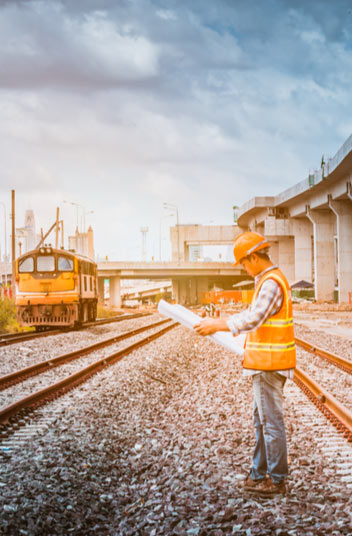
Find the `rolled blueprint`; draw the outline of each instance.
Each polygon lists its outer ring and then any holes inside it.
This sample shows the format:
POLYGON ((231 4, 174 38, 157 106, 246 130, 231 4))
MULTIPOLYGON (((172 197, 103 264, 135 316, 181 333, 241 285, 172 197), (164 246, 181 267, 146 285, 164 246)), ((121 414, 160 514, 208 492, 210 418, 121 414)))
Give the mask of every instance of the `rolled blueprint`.
MULTIPOLYGON (((159 301, 158 309, 159 313, 172 319, 186 327, 191 329, 202 320, 200 317, 188 309, 178 304, 172 305, 163 300, 159 301)), ((212 339, 216 343, 221 345, 227 349, 239 355, 243 355, 244 351, 245 334, 241 334, 235 337, 230 332, 220 331, 207 337, 212 339)))

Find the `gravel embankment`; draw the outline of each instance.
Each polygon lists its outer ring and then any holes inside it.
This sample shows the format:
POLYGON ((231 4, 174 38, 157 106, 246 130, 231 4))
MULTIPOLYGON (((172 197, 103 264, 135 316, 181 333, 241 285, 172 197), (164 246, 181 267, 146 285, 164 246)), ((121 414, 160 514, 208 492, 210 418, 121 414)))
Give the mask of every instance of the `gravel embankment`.
POLYGON ((253 444, 250 381, 242 378, 239 362, 232 354, 178 326, 158 340, 126 357, 123 361, 100 373, 78 389, 40 410, 37 415, 51 422, 50 428, 39 436, 35 434, 6 456, 0 470, 0 496, 1 526, 4 534, 29 536, 81 534, 113 535, 209 535, 238 534, 242 536, 261 535, 336 535, 352 533, 352 504, 351 491, 337 474, 334 460, 344 452, 352 467, 352 451, 325 421, 291 381, 286 388, 286 412, 290 460, 289 494, 284 497, 260 499, 242 492, 239 483, 249 468, 253 444), (339 453, 327 454, 324 445, 324 433, 329 434, 329 446, 339 445, 339 453))
MULTIPOLYGON (((322 386, 347 408, 352 411, 352 375, 342 371, 326 360, 322 358, 304 350, 298 346, 297 349, 297 365, 316 380, 322 386)), ((320 330, 316 330, 301 326, 295 326, 295 333, 296 336, 337 355, 348 360, 352 360, 352 342, 339 336, 326 335, 320 330)))
POLYGON ((162 319, 159 314, 155 314, 144 317, 128 320, 121 321, 78 331, 63 332, 62 334, 35 339, 29 341, 7 346, 0 349, 0 375, 4 375, 14 371, 34 364, 78 349, 119 334, 126 332, 162 319))
POLYGON ((325 350, 335 354, 347 360, 352 361, 352 341, 342 336, 329 334, 320 329, 312 329, 301 324, 295 324, 295 335, 300 338, 325 350))
MULTIPOLYGON (((51 368, 38 375, 31 377, 0 392, 0 408, 4 407, 16 401, 57 382, 77 372, 95 362, 111 355, 139 341, 144 338, 153 334, 166 327, 166 323, 147 330, 146 331, 128 338, 86 355, 63 364, 58 367, 51 368)), ((155 321, 149 321, 146 325, 155 323, 155 321)), ((133 326, 129 326, 129 330, 133 330, 133 326)), ((110 336, 116 336, 115 332, 110 336)), ((81 347, 88 346, 81 344, 81 347)), ((105 340, 110 337, 104 337, 105 340)))

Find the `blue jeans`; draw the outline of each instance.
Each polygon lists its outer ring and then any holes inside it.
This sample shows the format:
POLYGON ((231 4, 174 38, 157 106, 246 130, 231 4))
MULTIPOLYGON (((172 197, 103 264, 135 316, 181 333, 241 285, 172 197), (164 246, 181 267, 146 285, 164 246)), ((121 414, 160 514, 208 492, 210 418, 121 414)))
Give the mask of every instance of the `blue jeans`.
POLYGON ((275 484, 282 482, 288 476, 287 449, 285 428, 283 414, 283 388, 287 378, 275 372, 261 372, 253 376, 253 386, 254 402, 253 413, 256 438, 256 443, 253 458, 253 464, 251 472, 251 477, 255 480, 265 478, 267 473, 275 484))

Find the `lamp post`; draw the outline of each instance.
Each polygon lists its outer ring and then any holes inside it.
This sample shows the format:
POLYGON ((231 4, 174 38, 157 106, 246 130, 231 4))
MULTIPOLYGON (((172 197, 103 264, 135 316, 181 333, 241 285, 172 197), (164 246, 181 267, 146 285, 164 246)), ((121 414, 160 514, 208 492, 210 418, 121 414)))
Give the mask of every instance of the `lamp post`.
POLYGON ((85 207, 78 203, 70 201, 64 200, 63 199, 63 203, 70 204, 76 207, 76 224, 79 231, 85 233, 86 231, 85 226, 86 228, 86 221, 85 219, 86 215, 94 213, 94 211, 92 210, 86 210, 85 207), (82 211, 82 216, 80 217, 79 209, 83 210, 82 211))
POLYGON ((0 202, 1 206, 2 205, 4 212, 4 247, 5 245, 4 254, 4 261, 7 262, 7 234, 6 221, 7 219, 6 206, 4 202, 0 202))
POLYGON ((167 214, 160 217, 159 226, 159 260, 162 261, 162 222, 164 218, 170 217, 173 215, 171 214, 167 214))
POLYGON ((70 204, 76 207, 76 225, 79 232, 79 208, 82 206, 77 203, 71 201, 63 200, 64 203, 69 204, 70 204))
MULTIPOLYGON (((4 213, 4 252, 3 256, 4 266, 4 275, 5 273, 4 281, 6 287, 7 285, 7 226, 6 228, 7 220, 6 206, 5 203, 1 201, 0 204, 2 205, 4 213)), ((2 261, 1 256, 0 258, 0 264, 2 261)), ((1 284, 2 282, 2 273, 1 275, 1 284)))
POLYGON ((164 208, 168 209, 172 209, 175 211, 176 215, 177 236, 177 264, 180 264, 180 256, 179 237, 179 223, 178 208, 176 205, 165 202, 164 201, 163 206, 164 208))

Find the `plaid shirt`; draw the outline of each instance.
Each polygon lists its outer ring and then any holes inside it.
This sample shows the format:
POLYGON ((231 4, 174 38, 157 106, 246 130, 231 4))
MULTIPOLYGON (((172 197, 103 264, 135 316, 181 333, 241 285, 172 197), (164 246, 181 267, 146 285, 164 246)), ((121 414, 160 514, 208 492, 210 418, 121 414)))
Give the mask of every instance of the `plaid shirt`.
MULTIPOLYGON (((280 285, 273 279, 267 279, 263 284, 255 301, 248 309, 238 314, 230 316, 227 320, 227 324, 231 332, 235 336, 242 332, 248 332, 253 331, 260 327, 267 319, 279 312, 283 302, 283 292, 280 285)), ((255 286, 256 288, 262 276, 269 271, 277 268, 277 265, 273 265, 255 277, 255 286)), ((293 369, 286 371, 276 371, 290 378, 293 378, 293 369)), ((258 373, 258 371, 246 370, 245 368, 244 375, 252 375, 258 373)))

